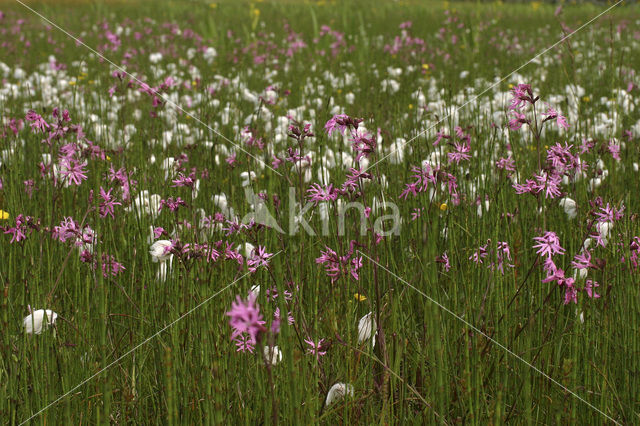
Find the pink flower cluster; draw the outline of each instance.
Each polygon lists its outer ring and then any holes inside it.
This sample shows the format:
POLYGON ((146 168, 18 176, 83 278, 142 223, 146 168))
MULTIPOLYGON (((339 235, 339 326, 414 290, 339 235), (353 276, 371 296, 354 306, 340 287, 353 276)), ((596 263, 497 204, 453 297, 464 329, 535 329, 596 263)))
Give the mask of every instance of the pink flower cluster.
POLYGON ((362 256, 354 255, 356 241, 352 240, 350 243, 349 251, 343 256, 338 255, 333 249, 326 247, 324 251, 321 251, 321 256, 316 259, 316 263, 324 266, 327 276, 331 278, 331 282, 333 283, 343 276, 350 276, 357 281, 359 278, 358 270, 363 266, 363 260, 362 256))

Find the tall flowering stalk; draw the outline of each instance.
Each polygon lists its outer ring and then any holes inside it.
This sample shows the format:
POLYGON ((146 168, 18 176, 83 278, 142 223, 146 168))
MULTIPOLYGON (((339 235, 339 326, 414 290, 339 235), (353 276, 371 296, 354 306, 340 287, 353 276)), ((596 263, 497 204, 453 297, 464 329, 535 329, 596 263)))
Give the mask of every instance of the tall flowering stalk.
POLYGON ((540 98, 534 95, 531 85, 527 84, 519 84, 511 89, 512 98, 508 109, 512 117, 508 124, 510 130, 517 131, 526 123, 536 143, 538 159, 538 169, 540 170, 542 166, 541 155, 541 140, 542 124, 555 119, 558 128, 566 130, 570 127, 565 117, 547 104, 547 111, 541 114, 544 118, 539 126, 536 105, 540 98), (531 106, 532 116, 526 114, 528 106, 531 106))

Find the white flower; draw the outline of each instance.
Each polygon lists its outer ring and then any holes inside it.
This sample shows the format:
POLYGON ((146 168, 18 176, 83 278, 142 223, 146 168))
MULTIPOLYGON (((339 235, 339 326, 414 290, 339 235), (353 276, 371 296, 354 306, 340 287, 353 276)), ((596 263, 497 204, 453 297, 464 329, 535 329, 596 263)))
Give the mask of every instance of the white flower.
POLYGON ((274 104, 277 100, 278 96, 277 92, 271 89, 267 90, 266 89, 264 96, 265 101, 270 104, 274 104))
POLYGON ((244 248, 244 252, 243 254, 245 258, 251 258, 255 249, 255 246, 250 243, 243 243, 245 244, 241 244, 236 247, 236 251, 241 252, 244 248))
POLYGON ((163 57, 162 53, 158 52, 154 52, 149 55, 149 61, 154 64, 159 62, 161 61, 163 57))
POLYGON ((597 225, 597 229, 604 244, 605 246, 611 233, 611 229, 613 228, 613 223, 611 222, 604 222, 597 225))
POLYGON ((149 195, 149 193, 147 190, 143 190, 133 199, 133 203, 124 210, 129 211, 134 211, 139 214, 145 213, 153 218, 157 217, 160 205, 161 198, 160 195, 156 194, 149 195))
POLYGON ((574 200, 568 197, 565 197, 560 200, 559 205, 563 208, 569 219, 573 219, 577 216, 576 203, 574 200))
POLYGON ((579 280, 583 280, 587 277, 588 273, 588 269, 586 268, 582 269, 574 269, 574 276, 573 274, 574 279, 577 278, 581 279, 579 280))
POLYGON ((263 352, 266 362, 273 366, 277 364, 282 361, 282 353, 277 346, 270 347, 264 345, 263 352))
POLYGON ((27 316, 23 319, 23 323, 26 333, 31 334, 41 334, 44 328, 45 329, 50 325, 54 325, 58 315, 50 309, 45 310, 41 309, 33 312, 27 316))
POLYGON ((353 104, 355 100, 355 95, 352 93, 350 92, 345 95, 345 99, 348 104, 353 104))
POLYGON ((372 346, 375 346, 375 335, 377 332, 377 327, 376 322, 372 311, 359 320, 358 327, 358 343, 361 344, 366 341, 367 341, 373 337, 372 342, 372 346))
POLYGON ((327 395, 325 402, 325 406, 329 406, 334 402, 338 400, 342 399, 347 395, 353 396, 354 393, 353 386, 349 384, 339 383, 335 383, 330 389, 327 395))
POLYGON ((246 172, 247 171, 240 173, 240 177, 242 180, 242 186, 245 187, 250 185, 250 182, 256 179, 256 175, 254 171, 246 172))
POLYGON ((149 253, 151 254, 153 262, 164 262, 170 259, 173 255, 166 249, 172 245, 171 241, 167 240, 156 240, 150 247, 149 253))
POLYGON ((203 57, 210 65, 217 56, 217 52, 216 49, 212 47, 208 47, 203 53, 203 57))

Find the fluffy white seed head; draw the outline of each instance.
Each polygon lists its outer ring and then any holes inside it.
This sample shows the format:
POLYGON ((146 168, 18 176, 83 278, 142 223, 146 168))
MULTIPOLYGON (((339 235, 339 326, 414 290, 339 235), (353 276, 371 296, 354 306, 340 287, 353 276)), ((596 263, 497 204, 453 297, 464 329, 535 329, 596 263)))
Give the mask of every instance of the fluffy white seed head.
POLYGON ((156 240, 150 247, 149 253, 152 257, 152 262, 164 262, 168 260, 172 257, 171 253, 167 251, 167 248, 171 246, 171 241, 167 240, 156 240))
POLYGON ((569 219, 574 219, 577 215, 576 202, 572 199, 568 197, 565 197, 560 200, 559 205, 563 208, 569 219))
POLYGON ((279 346, 268 347, 270 346, 264 346, 263 351, 266 362, 273 366, 277 364, 282 361, 282 353, 278 347, 279 346))
POLYGON ((353 396, 354 392, 352 385, 343 383, 335 383, 330 389, 326 396, 325 405, 328 406, 334 402, 338 400, 343 399, 346 395, 353 396))
POLYGON ((359 319, 358 328, 358 343, 361 344, 373 338, 372 345, 373 347, 375 344, 375 337, 377 326, 374 316, 372 312, 371 312, 359 319))
POLYGON ((45 310, 41 309, 33 312, 27 316, 23 320, 23 325, 27 334, 41 334, 44 329, 51 325, 55 324, 58 314, 49 309, 45 310))

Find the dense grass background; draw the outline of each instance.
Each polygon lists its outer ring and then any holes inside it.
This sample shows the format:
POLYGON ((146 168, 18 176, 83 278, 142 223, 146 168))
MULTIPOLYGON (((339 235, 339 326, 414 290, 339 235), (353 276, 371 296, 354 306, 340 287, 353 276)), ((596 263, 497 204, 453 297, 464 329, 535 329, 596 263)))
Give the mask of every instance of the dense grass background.
MULTIPOLYGON (((258 170, 254 187, 286 201, 289 182, 299 182, 289 166, 281 168, 284 179, 239 152, 235 170, 215 161, 216 150, 203 142, 226 143, 183 113, 177 120, 191 128, 192 142, 181 144, 179 131, 165 149, 158 143, 167 127, 161 119, 150 119, 148 100, 124 101, 114 118, 108 92, 114 81, 111 67, 16 4, 2 3, 7 30, 21 17, 26 21, 18 33, 6 33, 0 61, 31 73, 54 54, 74 83, 59 105, 49 104, 34 81, 19 81, 19 95, 0 102, 3 117, 23 117, 32 107, 49 120, 52 107, 68 108, 74 123, 83 124, 91 140, 108 149, 108 161, 89 160, 89 179, 79 187, 55 189, 37 167, 46 148, 28 128, 0 141, 0 148, 16 150, 1 166, 0 207, 14 217, 21 213, 39 218, 42 227, 54 227, 67 215, 90 224, 99 236, 96 252, 113 254, 127 269, 116 278, 104 278, 81 262, 75 249, 36 231, 25 242, 13 244, 3 235, 1 268, 0 417, 5 424, 19 424, 73 388, 72 392, 32 420, 36 424, 83 423, 252 424, 275 423, 487 423, 598 424, 610 421, 396 278, 395 273, 617 421, 635 424, 639 413, 638 278, 620 259, 638 230, 638 174, 631 171, 639 156, 637 134, 625 146, 620 164, 597 150, 582 157, 591 164, 601 157, 610 173, 601 187, 591 193, 584 182, 564 188, 580 205, 580 217, 573 221, 551 200, 540 215, 534 197, 516 195, 509 180, 494 172, 492 157, 506 153, 507 139, 478 106, 513 83, 530 82, 543 100, 560 93, 560 111, 567 107, 565 86, 576 83, 586 90, 569 134, 545 133, 544 145, 566 140, 574 144, 593 134, 596 114, 612 114, 612 106, 601 103, 628 85, 626 70, 638 70, 638 7, 622 5, 546 55, 548 59, 518 71, 527 81, 507 80, 443 125, 469 126, 475 157, 465 172, 457 170, 460 185, 490 199, 491 208, 479 218, 472 197, 455 207, 444 193, 404 201, 397 199, 415 166, 433 151, 432 138, 419 137, 401 165, 382 162, 374 168, 376 176, 386 175, 388 188, 378 180, 366 188, 365 199, 381 193, 400 205, 403 232, 375 246, 372 235, 358 237, 356 221, 348 222, 348 235, 322 237, 281 235, 266 229, 227 238, 222 232, 212 239, 261 245, 276 254, 268 267, 248 276, 234 262, 178 264, 164 283, 157 282, 147 243, 149 225, 162 226, 170 232, 180 220, 198 223, 200 207, 210 215, 218 211, 210 196, 224 192, 241 217, 247 211, 239 171, 258 170), (595 197, 626 206, 624 219, 616 227, 616 241, 597 253, 607 267, 591 272, 600 285, 601 299, 579 298, 578 304, 563 305, 563 292, 545 283, 531 240, 546 229, 557 232, 567 252, 562 263, 566 269, 588 231, 589 201, 595 197), (236 353, 225 314, 237 294, 244 296, 256 283, 262 287, 259 303, 270 320, 276 307, 295 316, 296 326, 284 326, 276 341, 283 353, 283 363, 267 369, 259 354, 236 353), (88 192, 106 185, 109 167, 131 170, 139 191, 183 197, 190 204, 173 216, 164 210, 156 220, 117 209, 115 220, 100 219, 88 192), (351 239, 357 239, 366 255, 378 260, 388 271, 365 259, 358 281, 341 279, 333 284, 314 260, 327 245, 344 254, 351 239), (185 188, 171 188, 160 165, 164 157, 189 154, 187 167, 210 172, 194 201, 185 188), (503 275, 467 260, 487 239, 510 242, 515 266, 503 275), (36 336, 25 335, 21 324, 28 305, 58 312, 57 328, 36 336), (375 347, 357 345, 357 320, 370 311, 378 313, 382 332, 375 347), (336 382, 352 383, 354 397, 323 408, 327 391, 336 382), (328 340, 327 355, 319 359, 305 354, 304 338, 328 340), (264 292, 271 287, 294 290, 293 301, 268 301, 264 292), (138 129, 127 146, 116 131, 129 123, 138 129), (109 123, 105 133, 97 135, 88 114, 109 123), (446 251, 453 267, 448 273, 434 259, 446 251), (22 182, 34 178, 37 190, 29 198, 22 182), (234 285, 191 313, 193 308, 237 280, 234 285), (420 220, 410 221, 413 208, 425 208, 420 220), (190 311, 188 315, 152 339, 145 340, 190 311), (143 110, 143 119, 133 119, 134 109, 143 110)), ((322 133, 331 96, 349 115, 364 118, 368 129, 380 128, 388 141, 417 134, 431 113, 419 117, 413 92, 436 81, 447 106, 462 104, 563 36, 561 21, 574 30, 604 9, 595 5, 565 6, 562 16, 554 17, 555 5, 542 4, 383 2, 199 2, 159 1, 60 5, 49 2, 29 4, 94 48, 105 43, 102 24, 152 30, 140 40, 123 36, 121 48, 104 54, 153 86, 165 79, 151 77, 150 52, 167 49, 162 64, 181 62, 193 41, 171 36, 167 22, 195 32, 219 52, 211 66, 197 56, 188 62, 200 68, 201 81, 173 91, 183 94, 203 93, 215 74, 239 78, 253 91, 263 91, 268 69, 284 69, 283 63, 254 64, 252 52, 262 52, 266 40, 280 46, 286 37, 285 23, 310 45, 291 60, 276 82, 292 94, 270 107, 277 117, 302 104, 317 136, 304 147, 319 155, 337 143, 322 133), (411 35, 427 40, 427 50, 418 56, 404 50, 392 56, 382 48, 400 33, 399 24, 412 20, 411 35), (387 67, 423 67, 428 70, 400 75, 400 90, 392 95, 379 89, 387 67), (343 33, 348 46, 329 56, 331 39, 313 44, 325 25, 343 33), (359 82, 348 87, 333 88, 322 75, 327 70, 337 76, 351 72, 359 82), (355 104, 345 105, 347 90, 355 93, 355 104), (445 41, 434 37, 440 27, 447 28, 445 41), (457 16, 457 23, 445 23, 446 16, 457 16), (124 56, 128 48, 138 51, 131 58, 124 56), (309 81, 316 92, 304 92, 309 81)), ((254 107, 231 90, 222 90, 215 97, 241 111, 216 129, 234 141, 254 107)), ((510 143, 523 180, 537 169, 537 154, 527 138, 513 132, 510 143)), ((640 117, 615 103, 618 124, 610 136, 620 138, 640 117)), ((220 122, 221 109, 204 102, 189 111, 209 125, 220 122)), ((334 169, 330 179, 340 185, 345 170, 334 169)), ((273 143, 274 133, 262 130, 266 144, 273 143)), ((250 147, 252 153, 270 162, 267 153, 250 147)), ((286 208, 276 217, 288 227, 286 208)), ((264 130, 264 120, 258 116, 251 123, 264 130)), ((191 232, 182 233, 185 242, 197 239, 191 232)), ((188 65, 177 66, 186 82, 188 65)))

